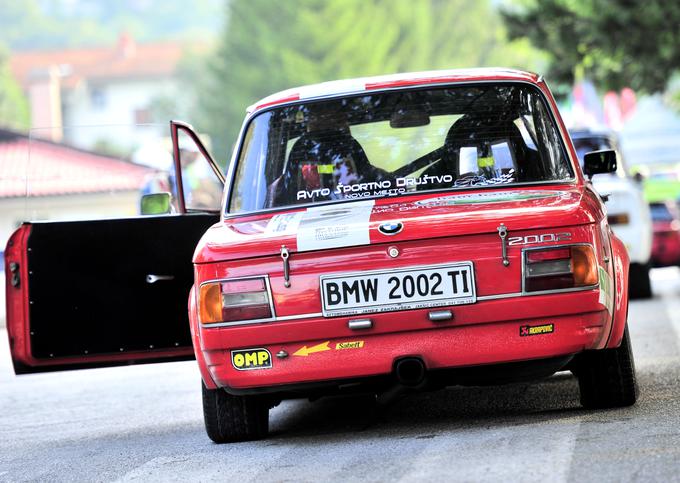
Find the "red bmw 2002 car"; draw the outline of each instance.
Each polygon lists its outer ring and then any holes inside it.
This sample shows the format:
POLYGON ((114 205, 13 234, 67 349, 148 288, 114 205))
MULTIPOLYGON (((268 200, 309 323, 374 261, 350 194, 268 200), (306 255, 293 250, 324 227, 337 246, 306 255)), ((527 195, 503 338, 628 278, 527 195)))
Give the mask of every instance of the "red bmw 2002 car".
MULTIPOLYGON (((568 369, 578 377, 582 404, 589 409, 633 405, 638 394, 627 324, 628 255, 608 225, 605 206, 584 175, 548 87, 540 76, 511 70, 474 69, 397 75, 326 83, 289 90, 264 99, 249 109, 226 176, 211 164, 225 187, 220 213, 192 210, 186 194, 187 179, 177 175, 174 214, 92 221, 24 223, 12 237, 6 251, 8 330, 16 373, 23 373, 196 357, 201 374, 205 423, 209 437, 218 443, 265 437, 269 409, 285 398, 309 397, 353 391, 380 394, 399 388, 429 389, 455 385, 492 384, 543 377, 568 369)), ((612 150, 586 154, 583 167, 586 175, 616 170, 616 155, 612 150)), ((209 162, 213 161, 188 124, 172 122, 176 171, 183 172, 177 133, 190 136, 209 162)), ((164 213, 169 193, 149 194, 142 202, 164 213)))

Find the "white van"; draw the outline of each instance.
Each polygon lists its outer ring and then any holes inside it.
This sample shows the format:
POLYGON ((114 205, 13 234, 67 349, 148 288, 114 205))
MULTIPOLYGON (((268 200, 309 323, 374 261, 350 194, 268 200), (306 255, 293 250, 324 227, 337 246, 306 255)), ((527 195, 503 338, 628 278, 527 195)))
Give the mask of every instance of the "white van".
POLYGON ((651 265, 652 233, 652 223, 649 204, 645 201, 641 183, 628 174, 616 135, 609 130, 571 130, 570 134, 581 164, 585 153, 605 149, 615 149, 618 153, 618 167, 616 173, 595 175, 592 180, 594 187, 601 196, 605 198, 609 223, 616 234, 626 245, 630 258, 630 272, 629 293, 632 298, 648 298, 652 296, 649 272, 651 265))

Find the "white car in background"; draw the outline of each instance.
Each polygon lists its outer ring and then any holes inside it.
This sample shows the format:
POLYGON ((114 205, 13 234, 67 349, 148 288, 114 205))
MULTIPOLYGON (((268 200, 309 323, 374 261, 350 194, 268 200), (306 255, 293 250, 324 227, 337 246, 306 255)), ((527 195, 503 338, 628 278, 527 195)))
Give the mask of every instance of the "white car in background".
POLYGON ((652 294, 649 273, 651 266, 651 256, 653 231, 650 209, 644 197, 641 183, 632 177, 627 172, 616 135, 609 130, 571 130, 570 134, 580 162, 583 166, 583 156, 588 152, 606 149, 615 149, 618 153, 618 165, 616 173, 595 175, 592 180, 593 185, 597 192, 605 198, 609 223, 615 233, 626 245, 630 258, 629 293, 632 298, 650 298, 652 294))

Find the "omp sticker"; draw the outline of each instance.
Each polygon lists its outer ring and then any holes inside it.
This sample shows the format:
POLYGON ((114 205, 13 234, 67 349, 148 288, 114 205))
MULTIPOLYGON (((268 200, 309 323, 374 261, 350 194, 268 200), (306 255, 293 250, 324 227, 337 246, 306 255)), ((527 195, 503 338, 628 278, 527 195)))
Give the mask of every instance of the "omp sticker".
POLYGON ((303 215, 299 222, 297 233, 297 248, 299 252, 361 245, 370 244, 369 227, 369 221, 374 203, 373 199, 334 206, 310 207, 303 215))
POLYGON ((238 370, 245 370, 268 369, 272 368, 272 359, 271 354, 266 348, 256 348, 252 349, 247 349, 231 351, 231 358, 233 367, 238 370))
POLYGON ((357 341, 341 342, 336 344, 335 348, 336 350, 355 349, 359 349, 364 347, 364 342, 363 340, 361 341, 357 341))
POLYGON ((520 326, 520 336, 524 337, 527 336, 539 335, 546 334, 554 332, 554 324, 550 323, 551 324, 545 324, 533 326, 527 325, 520 326))
POLYGON ((611 316, 613 313, 614 298, 613 287, 613 283, 612 278, 604 267, 598 266, 599 278, 599 293, 598 302, 605 306, 611 316))
POLYGON ((566 192, 560 191, 534 190, 521 191, 493 191, 481 193, 450 195, 418 201, 415 204, 433 206, 448 206, 464 204, 489 203, 512 201, 518 201, 534 199, 538 199, 562 196, 566 192))

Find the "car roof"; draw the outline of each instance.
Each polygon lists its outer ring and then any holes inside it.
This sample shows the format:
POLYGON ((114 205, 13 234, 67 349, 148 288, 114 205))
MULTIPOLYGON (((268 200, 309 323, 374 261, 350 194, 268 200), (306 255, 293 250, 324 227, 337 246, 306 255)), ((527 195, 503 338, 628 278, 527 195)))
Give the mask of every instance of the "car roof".
POLYGON ((407 73, 339 80, 297 87, 278 92, 264 98, 250 106, 247 110, 248 114, 267 107, 314 98, 333 97, 369 91, 403 87, 418 86, 464 82, 495 81, 521 81, 535 83, 542 82, 542 77, 533 73, 518 70, 502 68, 476 68, 472 69, 459 69, 428 71, 407 73))

